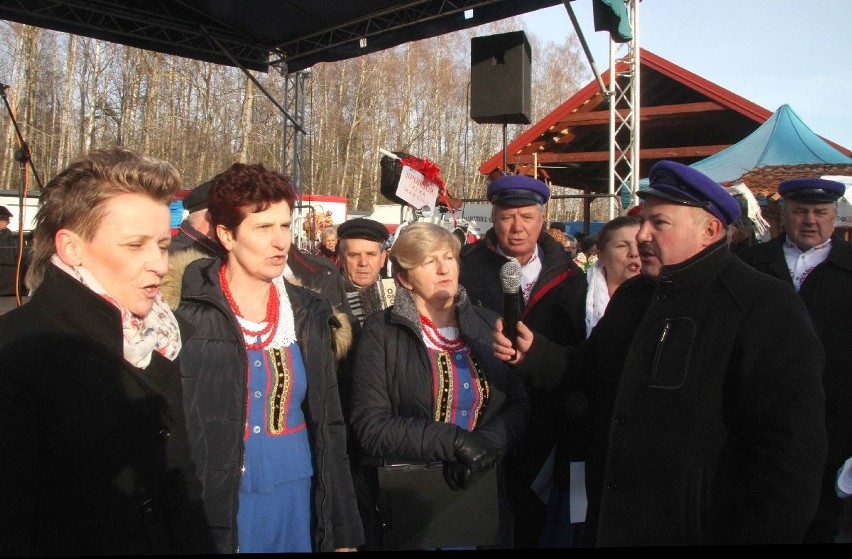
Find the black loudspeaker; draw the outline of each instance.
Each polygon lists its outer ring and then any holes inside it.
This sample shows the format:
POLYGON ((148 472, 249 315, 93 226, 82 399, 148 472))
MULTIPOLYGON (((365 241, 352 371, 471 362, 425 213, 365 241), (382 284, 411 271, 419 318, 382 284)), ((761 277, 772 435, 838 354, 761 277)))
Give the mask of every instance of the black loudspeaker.
POLYGON ((523 31, 519 31, 480 37, 471 38, 471 90, 470 117, 477 123, 496 123, 529 124, 531 109, 531 48, 523 31))

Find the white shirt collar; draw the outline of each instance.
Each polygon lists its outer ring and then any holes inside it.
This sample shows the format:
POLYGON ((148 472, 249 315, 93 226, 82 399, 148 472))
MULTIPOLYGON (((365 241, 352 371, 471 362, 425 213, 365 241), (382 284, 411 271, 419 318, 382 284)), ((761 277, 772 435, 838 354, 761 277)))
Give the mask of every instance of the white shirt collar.
POLYGON ((832 244, 830 237, 826 242, 804 251, 788 239, 784 240, 783 251, 786 263, 792 279, 795 290, 798 292, 801 286, 812 270, 828 258, 832 244))

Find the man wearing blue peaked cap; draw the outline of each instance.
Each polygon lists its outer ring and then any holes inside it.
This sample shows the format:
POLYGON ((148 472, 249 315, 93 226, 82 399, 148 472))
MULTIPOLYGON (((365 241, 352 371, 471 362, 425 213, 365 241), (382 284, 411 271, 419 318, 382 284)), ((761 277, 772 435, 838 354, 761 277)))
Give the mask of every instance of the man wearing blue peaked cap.
MULTIPOLYGON (((479 241, 463 246, 461 253, 460 281, 472 303, 503 315, 505 298, 501 280, 501 269, 510 261, 518 263, 521 270, 520 289, 526 322, 553 340, 566 344, 579 343, 585 336, 585 309, 586 277, 555 239, 545 231, 545 205, 551 197, 551 190, 543 181, 525 175, 506 175, 493 180, 487 187, 486 198, 492 205, 492 227, 479 241)), ((567 495, 571 485, 570 462, 583 460, 585 430, 580 430, 588 420, 565 410, 564 399, 552 391, 527 385, 531 403, 529 425, 506 462, 510 486, 509 495, 514 512, 513 545, 518 548, 536 548, 542 540, 543 527, 547 524, 547 508, 531 486, 554 446, 559 446, 560 463, 554 467, 554 484, 567 495)))
POLYGON ((725 225, 730 225, 741 215, 741 208, 735 198, 714 181, 699 171, 678 162, 663 160, 653 166, 649 175, 649 188, 636 194, 643 200, 650 196, 655 196, 675 203, 703 208, 715 216, 725 225))
POLYGON ((487 186, 486 197, 493 205, 511 207, 519 207, 537 204, 539 205, 547 203, 551 193, 546 184, 540 180, 525 175, 507 175, 493 181, 487 186))
POLYGON ((778 191, 782 198, 788 200, 797 200, 818 203, 826 203, 837 202, 840 197, 845 193, 845 185, 837 181, 818 178, 805 178, 801 179, 793 179, 785 181, 779 184, 778 191))
POLYGON ((569 389, 583 387, 596 414, 585 466, 588 507, 585 530, 586 546, 613 547, 800 543, 816 512, 827 448, 822 391, 823 350, 805 308, 790 285, 755 271, 728 250, 728 229, 741 212, 738 202, 710 178, 681 163, 662 161, 651 167, 649 188, 642 192, 641 225, 637 237, 642 264, 642 274, 621 284, 613 294, 603 316, 585 342, 565 348, 523 321, 518 326, 517 353, 499 331, 493 335, 497 357, 516 365, 513 370, 533 384, 569 389))
POLYGON ((838 533, 838 522, 843 513, 843 506, 834 489, 835 474, 852 452, 852 369, 848 366, 852 361, 852 299, 849 294, 852 283, 852 246, 840 235, 834 234, 838 213, 837 202, 845 192, 845 185, 840 182, 819 178, 794 178, 780 183, 778 187, 780 215, 783 232, 769 241, 744 250, 739 256, 760 271, 777 278, 793 286, 806 306, 824 347, 826 359, 822 376, 825 393, 826 423, 829 445, 823 480, 819 509, 805 536, 804 543, 833 543, 838 533))

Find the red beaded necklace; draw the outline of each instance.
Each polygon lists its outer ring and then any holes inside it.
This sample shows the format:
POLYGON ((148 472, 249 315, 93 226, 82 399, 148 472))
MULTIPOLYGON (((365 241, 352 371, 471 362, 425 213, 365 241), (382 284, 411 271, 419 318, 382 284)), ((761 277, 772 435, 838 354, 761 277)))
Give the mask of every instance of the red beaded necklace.
MULTIPOLYGON (((240 329, 245 336, 253 338, 262 337, 268 334, 267 342, 273 338, 278 326, 280 310, 280 302, 277 290, 274 284, 270 284, 270 290, 265 320, 266 326, 260 330, 254 331, 246 328, 240 325, 240 329)), ((224 263, 220 268, 219 273, 219 277, 224 295, 236 316, 244 319, 233 297, 228 284, 225 272, 226 266, 224 263)), ((266 345, 266 342, 262 341, 257 343, 246 344, 247 349, 251 350, 260 349, 266 345)))
POLYGON ((460 333, 456 338, 452 339, 447 338, 441 334, 436 325, 427 317, 421 313, 418 314, 421 322, 421 329, 432 344, 441 349, 447 351, 457 351, 463 349, 466 345, 460 333))

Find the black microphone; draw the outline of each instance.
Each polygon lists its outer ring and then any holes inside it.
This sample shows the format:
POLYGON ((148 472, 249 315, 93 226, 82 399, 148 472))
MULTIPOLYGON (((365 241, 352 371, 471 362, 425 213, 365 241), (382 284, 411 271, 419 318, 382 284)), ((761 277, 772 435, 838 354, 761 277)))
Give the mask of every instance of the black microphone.
POLYGON ((500 268, 500 279, 501 285, 504 295, 504 309, 503 318, 504 326, 503 330, 504 334, 512 343, 513 348, 517 349, 517 323, 521 317, 523 301, 520 289, 522 274, 521 266, 515 261, 508 261, 500 268))

